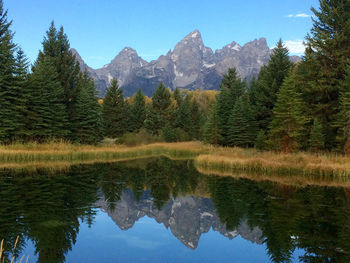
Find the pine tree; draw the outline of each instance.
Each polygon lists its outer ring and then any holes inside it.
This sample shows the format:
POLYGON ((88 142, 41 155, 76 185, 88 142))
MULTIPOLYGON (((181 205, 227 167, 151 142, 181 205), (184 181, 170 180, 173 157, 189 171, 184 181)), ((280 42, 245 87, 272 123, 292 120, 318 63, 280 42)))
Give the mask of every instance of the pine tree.
POLYGON ((118 85, 118 81, 115 79, 113 79, 110 86, 108 88, 104 100, 102 108, 102 115, 104 127, 104 131, 106 136, 114 138, 118 137, 124 134, 127 130, 126 125, 126 108, 122 89, 118 85))
POLYGON ((152 105, 153 104, 147 104, 146 107, 146 118, 144 123, 145 129, 146 129, 148 133, 156 135, 159 134, 159 128, 161 127, 162 121, 161 117, 154 109, 152 105))
POLYGON ((152 97, 152 103, 146 112, 146 116, 145 125, 146 129, 152 134, 159 134, 159 133, 170 119, 172 111, 170 105, 171 107, 171 95, 169 91, 162 82, 161 82, 155 91, 152 97))
POLYGON ((348 66, 347 69, 347 73, 345 79, 342 84, 342 90, 340 98, 340 112, 338 116, 338 126, 340 127, 339 131, 338 140, 345 153, 350 154, 350 66, 348 66))
POLYGON ((77 98, 80 93, 78 81, 79 81, 80 67, 73 54, 70 49, 70 46, 68 38, 64 31, 62 26, 58 31, 56 28, 54 22, 52 22, 50 27, 46 34, 42 43, 43 47, 43 50, 39 52, 39 58, 42 56, 46 56, 52 58, 54 64, 61 84, 64 90, 64 99, 68 114, 68 118, 70 123, 72 123, 72 118, 74 118, 76 108, 77 98))
POLYGON ((217 97, 217 110, 219 118, 219 128, 221 135, 222 140, 219 144, 225 145, 229 144, 228 134, 229 130, 228 120, 234 106, 239 97, 245 93, 247 89, 245 82, 242 81, 238 75, 235 69, 228 69, 228 73, 223 76, 222 81, 220 87, 220 92, 217 97))
POLYGON ((138 131, 144 124, 144 123, 146 116, 146 104, 144 94, 143 94, 141 89, 139 89, 136 94, 134 98, 133 104, 131 105, 130 116, 131 121, 130 122, 131 130, 134 131, 138 131))
POLYGON ((304 95, 306 102, 312 108, 312 115, 316 118, 323 118, 322 122, 324 126, 326 147, 329 150, 337 146, 337 142, 336 137, 339 132, 339 121, 337 117, 340 110, 340 102, 341 84, 344 80, 346 75, 346 67, 347 61, 350 56, 350 2, 347 0, 320 0, 320 9, 311 8, 315 16, 313 20, 313 26, 310 33, 306 38, 308 47, 308 55, 304 62, 310 64, 306 77, 309 83, 305 87, 304 95))
POLYGON ((217 101, 212 107, 211 109, 209 118, 205 126, 204 137, 204 141, 207 143, 215 145, 219 145, 222 140, 222 134, 219 128, 219 119, 217 101))
POLYGON ((191 123, 190 135, 192 139, 200 139, 200 131, 202 119, 202 114, 201 114, 197 100, 194 98, 192 98, 190 108, 190 113, 192 124, 191 123))
POLYGON ((167 142, 172 142, 176 141, 176 135, 174 131, 175 130, 170 123, 167 123, 163 129, 162 128, 162 133, 163 139, 167 142))
POLYGON ((175 114, 176 114, 176 127, 180 128, 190 136, 190 133, 191 135, 193 125, 191 115, 191 108, 190 101, 191 99, 189 95, 187 94, 186 96, 180 104, 175 114))
POLYGON ((28 137, 28 134, 26 126, 26 119, 28 114, 27 109, 27 103, 30 95, 28 92, 29 86, 29 82, 28 80, 29 76, 28 69, 29 63, 22 50, 22 49, 18 48, 17 52, 15 64, 15 85, 18 90, 17 99, 17 111, 19 115, 18 125, 16 130, 14 134, 15 140, 25 141, 28 137))
POLYGON ((152 97, 152 105, 153 107, 157 112, 162 113, 168 109, 171 103, 170 96, 171 98, 171 95, 169 91, 170 90, 166 88, 162 82, 161 82, 155 91, 152 97))
POLYGON ((255 140, 257 133, 257 127, 253 111, 250 104, 248 97, 245 95, 240 98, 236 101, 235 105, 231 113, 228 123, 229 127, 228 136, 228 141, 230 146, 248 147, 254 145, 255 140))
POLYGON ((251 88, 250 96, 252 99, 253 104, 256 111, 256 118, 258 122, 259 128, 267 131, 271 122, 273 114, 273 109, 277 100, 277 95, 292 65, 289 58, 289 53, 287 48, 283 44, 282 40, 279 40, 276 47, 273 51, 267 66, 262 67, 257 80, 251 88))
POLYGON ((0 0, 0 110, 0 142, 10 142, 14 140, 16 135, 16 132, 19 128, 21 124, 21 108, 23 107, 23 103, 21 95, 21 87, 18 86, 15 79, 16 64, 15 53, 16 46, 13 42, 13 35, 10 28, 12 21, 8 21, 7 12, 4 8, 2 0, 0 0))
POLYGON ((286 152, 291 152, 302 147, 305 134, 306 134, 306 125, 309 120, 306 113, 306 106, 303 102, 300 94, 297 90, 294 73, 292 71, 283 84, 277 96, 277 101, 273 111, 274 116, 271 123, 269 136, 274 146, 279 150, 286 152))
POLYGON ((322 124, 320 120, 318 119, 314 119, 312 128, 311 129, 309 141, 309 150, 314 151, 319 151, 324 149, 325 141, 322 124))
POLYGON ((77 96, 76 113, 73 118, 72 138, 76 142, 88 144, 96 144, 103 139, 102 132, 102 128, 101 107, 98 102, 97 92, 95 88, 93 79, 89 78, 87 71, 80 75, 78 84, 80 85, 80 94, 77 96))
POLYGON ((30 77, 30 81, 29 88, 30 96, 28 100, 28 124, 30 138, 35 140, 42 141, 54 138, 65 138, 68 134, 68 129, 67 114, 64 99, 64 91, 59 80, 57 71, 51 58, 49 57, 40 57, 36 62, 36 66, 33 70, 33 73, 30 77))
POLYGON ((256 149, 261 150, 267 150, 268 146, 268 136, 264 130, 260 130, 257 135, 254 146, 255 146, 256 149))

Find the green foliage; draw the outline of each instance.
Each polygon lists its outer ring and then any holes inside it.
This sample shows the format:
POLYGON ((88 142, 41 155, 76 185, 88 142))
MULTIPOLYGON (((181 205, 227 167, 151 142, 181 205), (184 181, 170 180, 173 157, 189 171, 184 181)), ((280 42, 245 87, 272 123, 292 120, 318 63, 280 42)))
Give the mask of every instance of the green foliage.
POLYGON ((174 131, 174 129, 170 123, 167 123, 163 129, 162 130, 162 135, 163 139, 167 142, 172 142, 176 141, 176 135, 174 131))
POLYGON ((152 97, 152 104, 153 108, 157 111, 158 114, 162 115, 164 114, 163 112, 167 110, 169 107, 171 103, 171 95, 168 88, 166 88, 162 82, 161 82, 155 91, 152 97))
POLYGON ((341 110, 340 101, 340 95, 342 87, 342 83, 346 77, 346 68, 347 62, 350 56, 350 2, 347 0, 321 0, 319 10, 312 8, 315 17, 313 21, 313 26, 310 33, 307 37, 308 52, 304 63, 308 65, 304 78, 309 85, 305 85, 305 100, 312 110, 313 117, 322 119, 323 126, 325 133, 325 145, 326 149, 339 148, 345 143, 341 140, 336 140, 336 138, 342 128, 339 124, 338 116, 341 110))
POLYGON ((220 92, 217 97, 217 103, 218 125, 218 130, 220 131, 221 139, 220 144, 224 145, 228 145, 230 144, 228 136, 229 131, 230 127, 228 123, 230 115, 232 111, 237 100, 246 92, 247 88, 245 82, 242 81, 238 75, 237 71, 233 68, 228 69, 228 73, 223 76, 222 81, 220 87, 220 92))
POLYGON ((99 142, 103 139, 102 132, 102 128, 101 107, 98 102, 98 97, 97 97, 93 79, 89 78, 86 71, 80 75, 78 84, 80 85, 80 93, 78 94, 76 106, 76 113, 74 116, 72 126, 72 139, 76 142, 87 144, 95 144, 99 142))
POLYGON ((267 150, 268 148, 268 136, 264 130, 260 130, 257 135, 254 146, 255 146, 256 149, 261 150, 267 150))
POLYGON ((307 124, 309 120, 306 113, 306 106, 303 101, 300 93, 298 92, 293 72, 292 71, 287 78, 279 91, 277 101, 273 111, 274 116, 270 128, 270 138, 275 148, 287 152, 293 151, 302 147, 306 129, 305 125, 307 124))
POLYGON ((144 128, 141 128, 138 132, 126 133, 117 140, 117 142, 128 146, 134 146, 148 144, 154 143, 163 141, 161 140, 163 139, 159 136, 151 134, 144 128))
POLYGON ((146 118, 146 104, 144 94, 143 94, 141 89, 139 89, 136 94, 134 98, 133 104, 131 105, 130 116, 130 120, 129 127, 130 125, 132 131, 138 131, 144 124, 144 122, 146 118))
MULTIPOLYGON (((72 124, 76 109, 76 105, 80 92, 79 79, 80 69, 79 62, 75 61, 75 57, 72 53, 67 35, 66 35, 62 26, 58 31, 56 28, 54 22, 52 22, 50 27, 46 34, 42 43, 43 49, 39 54, 38 59, 43 56, 51 58, 56 69, 60 83, 64 90, 64 100, 66 107, 68 115, 68 120, 72 124)), ((36 65, 35 63, 34 67, 35 69, 36 65)))
POLYGON ((154 135, 158 135, 159 133, 159 129, 161 126, 162 122, 161 115, 158 114, 153 107, 152 104, 147 104, 146 107, 146 118, 144 124, 144 126, 149 133, 154 135))
POLYGON ((311 129, 309 141, 309 150, 314 151, 319 151, 324 149, 325 143, 325 138, 323 132, 323 127, 321 121, 318 119, 314 119, 312 128, 311 129))
POLYGON ((121 88, 119 88, 117 80, 113 79, 110 86, 107 90, 104 100, 102 108, 102 115, 104 127, 104 131, 105 135, 109 137, 114 138, 118 137, 124 134, 127 130, 126 125, 127 115, 126 106, 126 102, 124 101, 123 92, 121 88))
POLYGON ((29 131, 29 136, 31 140, 45 141, 54 138, 66 138, 69 134, 67 117, 67 113, 64 100, 64 91, 59 80, 57 71, 51 58, 42 56, 36 61, 36 65, 33 69, 33 73, 30 77, 30 82, 28 106, 27 126, 29 131))
POLYGON ((236 102, 234 107, 232 111, 228 122, 229 128, 227 136, 228 137, 229 145, 232 146, 246 147, 253 146, 257 133, 257 127, 256 122, 254 116, 254 112, 250 104, 247 96, 246 95, 239 98, 236 102))
MULTIPOLYGON (((23 62, 18 60, 18 56, 16 61, 15 53, 16 46, 13 42, 13 35, 10 28, 12 21, 8 21, 7 12, 3 7, 3 2, 0 0, 0 110, 0 141, 5 142, 10 142, 15 140, 23 126, 23 119, 21 115, 23 113, 25 105, 25 98, 21 95, 24 87, 19 78, 23 77, 26 78, 26 76, 18 76, 19 64, 23 62)), ((25 67, 24 63, 22 66, 25 67)))
POLYGON ((219 126, 219 122, 218 107, 216 102, 212 107, 209 118, 205 126, 204 135, 204 141, 207 143, 215 145, 219 145, 222 140, 222 137, 221 132, 219 126))
POLYGON ((272 120, 273 113, 273 109, 277 100, 277 95, 281 87, 284 80, 288 74, 292 64, 289 59, 289 55, 288 50, 283 44, 281 39, 277 44, 276 48, 274 49, 269 62, 267 66, 262 67, 260 72, 256 83, 251 86, 251 99, 255 108, 256 112, 256 119, 258 122, 259 128, 267 131, 272 120))

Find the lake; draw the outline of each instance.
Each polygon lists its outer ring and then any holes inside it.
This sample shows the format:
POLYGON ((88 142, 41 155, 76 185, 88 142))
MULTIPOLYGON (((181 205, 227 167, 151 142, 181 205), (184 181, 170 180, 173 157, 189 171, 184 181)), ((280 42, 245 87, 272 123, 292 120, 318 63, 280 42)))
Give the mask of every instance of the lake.
POLYGON ((282 185, 278 183, 200 174, 190 160, 171 160, 164 157, 114 163, 76 165, 59 169, 2 169, 0 177, 0 240, 4 240, 6 261, 13 253, 20 259, 22 255, 29 258, 28 262, 206 262, 350 262, 350 189, 339 187, 282 185), (13 252, 13 248, 18 236, 17 248, 13 252))

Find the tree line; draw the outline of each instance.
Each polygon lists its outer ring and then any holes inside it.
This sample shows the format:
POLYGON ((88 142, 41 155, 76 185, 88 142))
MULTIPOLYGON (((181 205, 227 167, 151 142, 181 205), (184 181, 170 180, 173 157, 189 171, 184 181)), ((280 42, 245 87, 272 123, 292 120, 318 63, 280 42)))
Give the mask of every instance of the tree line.
POLYGON ((341 151, 350 154, 350 2, 346 0, 320 0, 320 10, 312 9, 314 15, 312 28, 305 41, 306 50, 301 62, 295 64, 291 63, 288 54, 288 49, 279 41, 270 58, 268 65, 262 67, 257 79, 253 79, 248 88, 244 81, 240 79, 234 69, 230 69, 223 78, 217 100, 211 111, 209 120, 206 125, 205 140, 209 143, 228 146, 255 147, 261 149, 273 149, 288 152, 300 150, 323 151, 341 151))
POLYGON ((32 141, 42 142, 53 139, 62 139, 80 143, 99 143, 104 137, 119 138, 128 133, 135 135, 143 132, 165 141, 201 140, 211 144, 227 146, 254 147, 264 150, 278 150, 286 152, 301 150, 350 152, 350 2, 345 0, 320 0, 320 10, 312 9, 314 15, 312 28, 305 41, 306 51, 302 61, 294 64, 290 60, 288 50, 280 39, 272 53, 268 64, 262 68, 258 76, 249 83, 241 79, 236 69, 231 69, 223 76, 219 91, 215 97, 208 91, 192 91, 176 89, 172 92, 161 82, 151 98, 145 97, 140 88, 132 98, 124 98, 122 89, 118 85, 117 80, 112 80, 102 103, 99 103, 93 81, 86 72, 81 72, 79 65, 71 51, 69 41, 62 27, 57 30, 53 22, 45 36, 37 59, 29 71, 29 64, 23 52, 13 41, 13 34, 10 29, 11 25, 1 0, 0 2, 0 142, 5 143, 32 141))

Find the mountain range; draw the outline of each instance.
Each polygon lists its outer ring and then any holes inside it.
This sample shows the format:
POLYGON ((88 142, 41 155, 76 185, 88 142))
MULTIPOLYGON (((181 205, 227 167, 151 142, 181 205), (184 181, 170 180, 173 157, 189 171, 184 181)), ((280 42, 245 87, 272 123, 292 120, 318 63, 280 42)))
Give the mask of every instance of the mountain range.
MULTIPOLYGON (((171 50, 165 55, 161 55, 158 59, 148 62, 141 58, 135 50, 129 47, 125 47, 110 63, 99 69, 93 69, 86 64, 76 50, 72 49, 73 53, 80 64, 81 70, 87 70, 89 74, 95 81, 99 96, 103 97, 112 79, 114 78, 118 79, 119 86, 123 89, 125 96, 132 96, 140 87, 147 96, 151 96, 161 81, 168 87, 172 89, 179 88, 191 90, 199 89, 206 90, 218 90, 223 75, 227 72, 228 68, 236 68, 241 78, 249 81, 253 77, 258 75, 260 68, 268 63, 272 51, 268 46, 265 38, 256 39, 242 46, 235 42, 229 44, 220 49, 213 52, 211 48, 204 46, 201 34, 197 29, 186 36, 171 50)), ((291 61, 296 62, 300 60, 300 57, 292 56, 291 61)))

